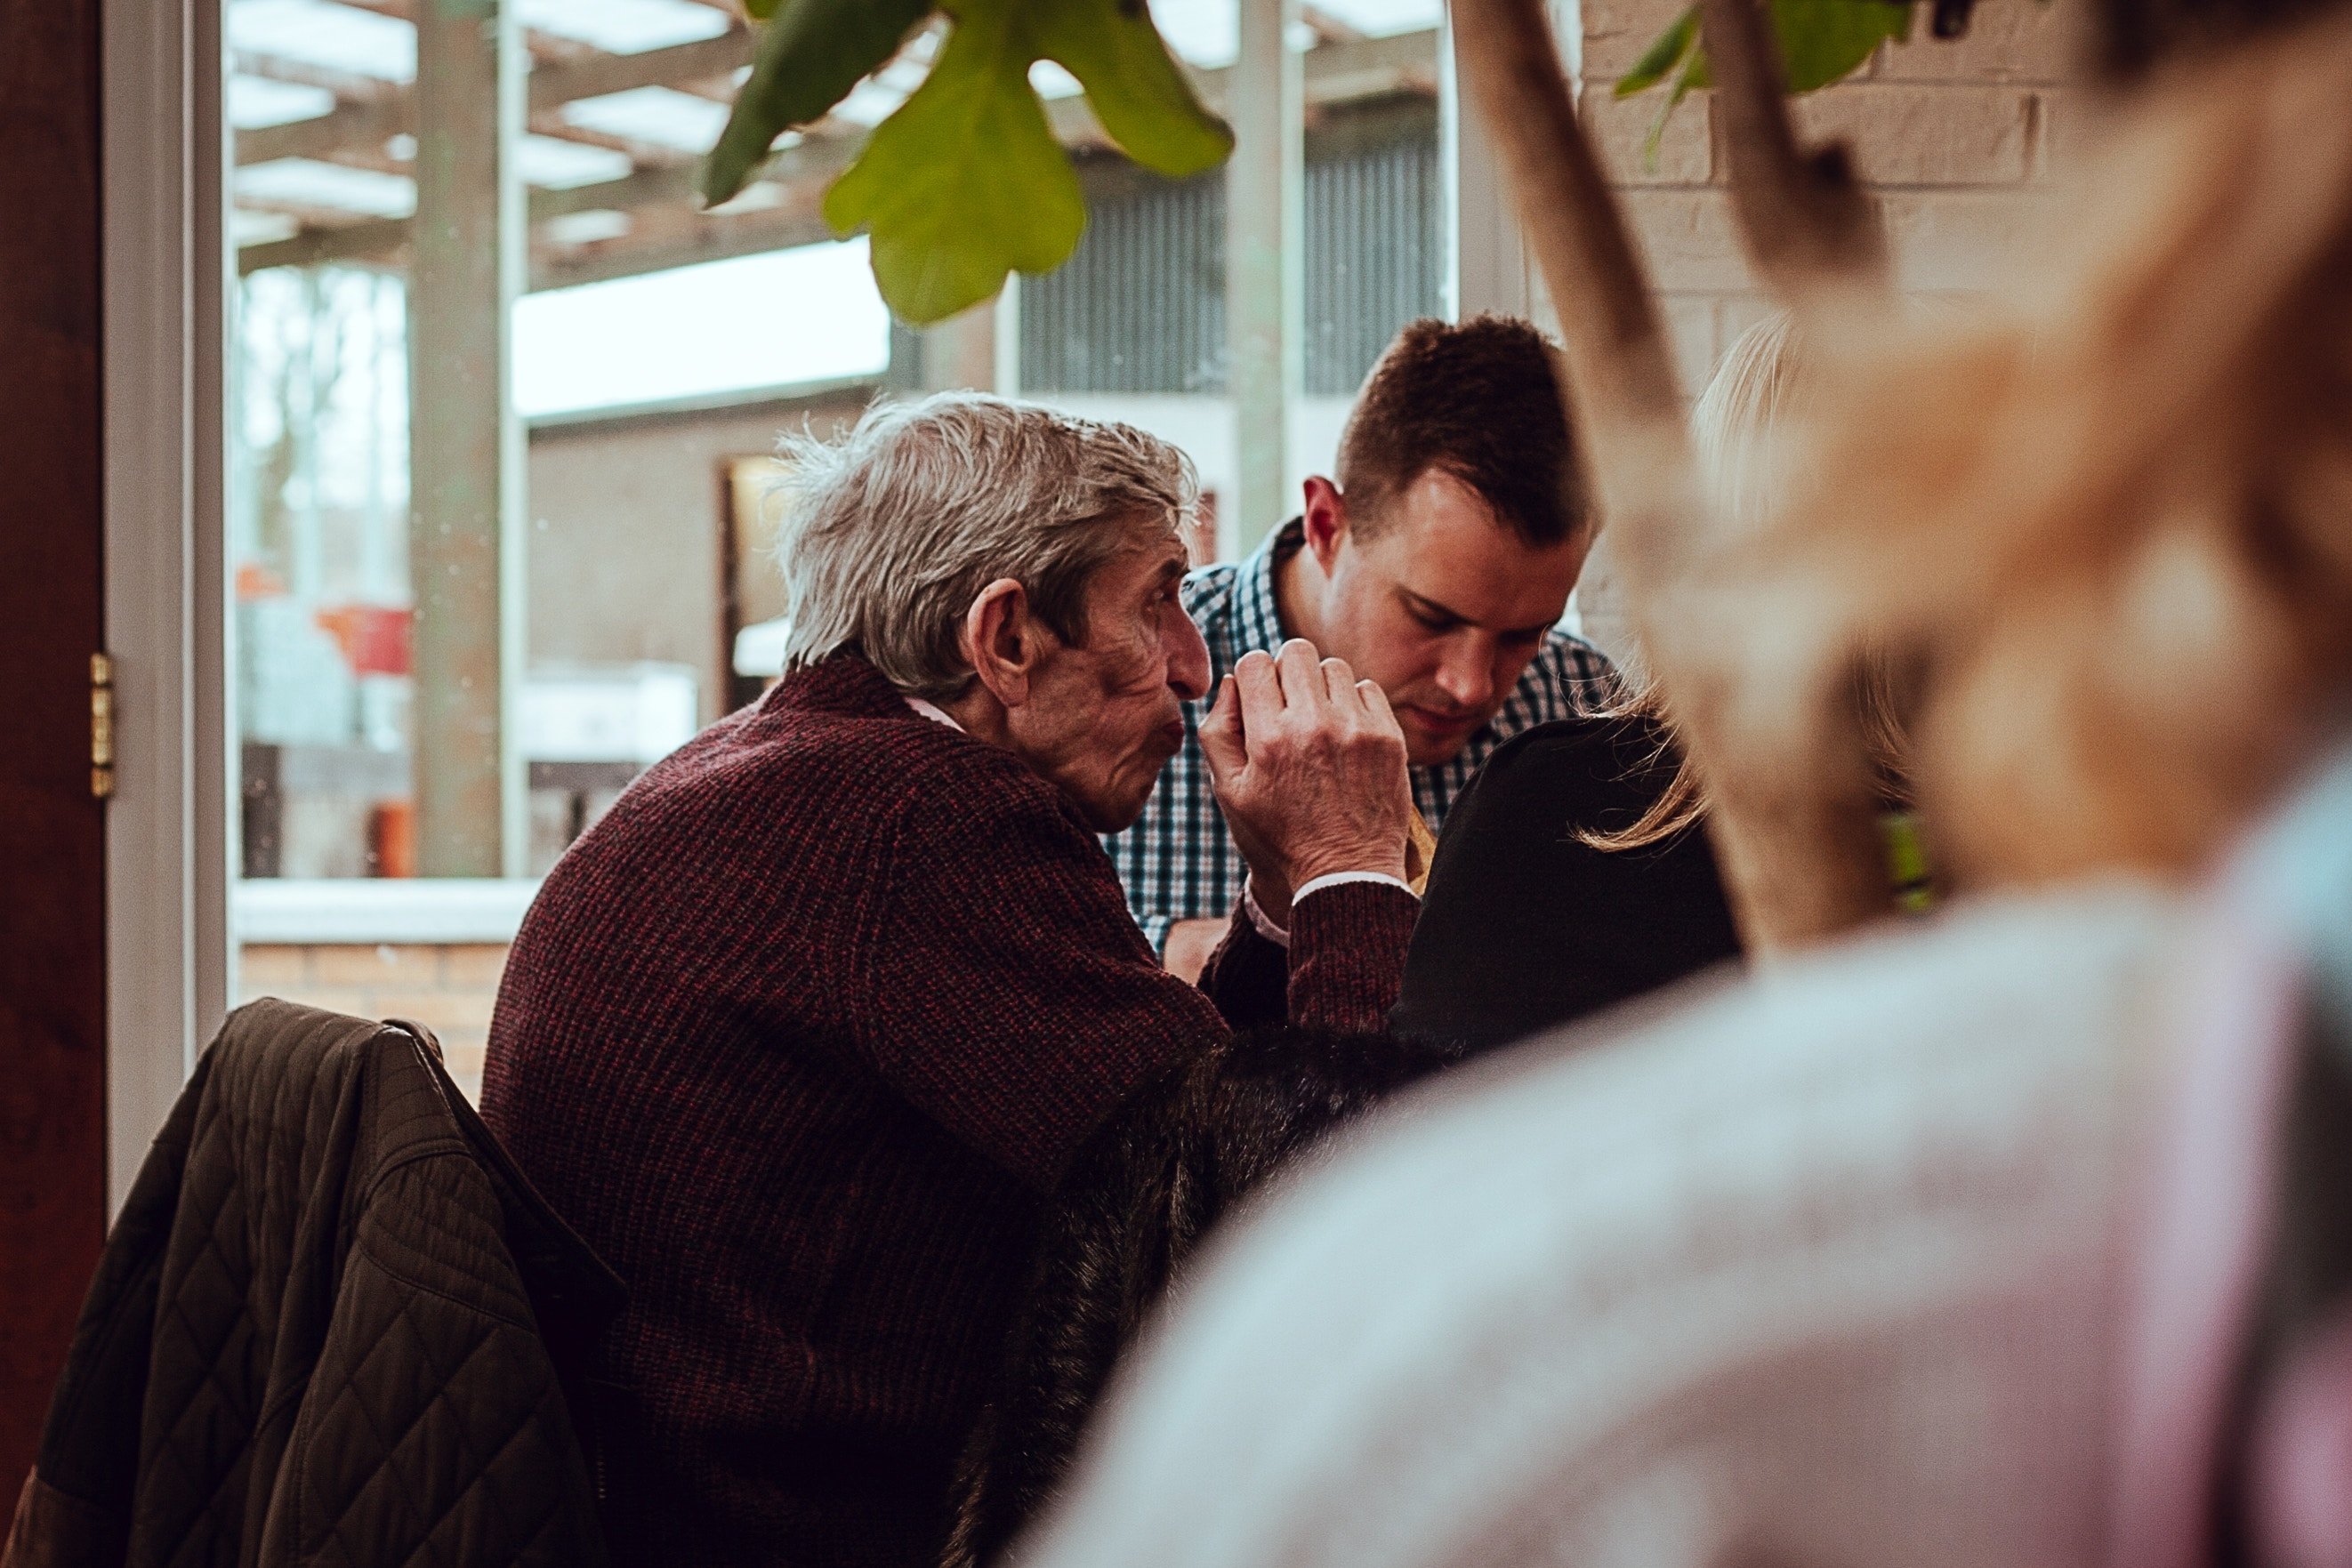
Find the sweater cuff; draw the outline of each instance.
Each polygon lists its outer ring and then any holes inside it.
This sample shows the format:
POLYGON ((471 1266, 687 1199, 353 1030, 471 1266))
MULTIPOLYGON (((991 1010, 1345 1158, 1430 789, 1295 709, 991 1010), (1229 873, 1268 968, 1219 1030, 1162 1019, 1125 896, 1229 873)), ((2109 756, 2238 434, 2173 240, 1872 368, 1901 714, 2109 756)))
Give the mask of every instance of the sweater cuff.
MULTIPOLYGON (((1376 883, 1398 888, 1419 899, 1412 885, 1402 878, 1378 872, 1343 872, 1324 874, 1309 880, 1293 895, 1293 908, 1312 894, 1326 888, 1357 883, 1376 883)), ((1286 950, 1292 946, 1289 931, 1266 913, 1255 898, 1254 880, 1245 880, 1241 905, 1253 927, 1266 940, 1286 950)))
POLYGON ((1357 1032, 1378 1032, 1398 997, 1404 960, 1419 910, 1419 900, 1390 880, 1346 882, 1319 888, 1313 898, 1297 901, 1292 910, 1287 996, 1290 1019, 1298 1025, 1357 1032))

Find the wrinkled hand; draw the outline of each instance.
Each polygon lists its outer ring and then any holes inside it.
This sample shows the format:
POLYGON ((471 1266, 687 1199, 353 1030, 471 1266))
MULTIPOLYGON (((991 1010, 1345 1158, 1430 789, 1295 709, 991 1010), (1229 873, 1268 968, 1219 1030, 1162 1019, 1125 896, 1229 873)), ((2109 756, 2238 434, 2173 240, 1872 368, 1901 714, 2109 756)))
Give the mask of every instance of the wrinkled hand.
POLYGON ((1318 658, 1311 643, 1293 638, 1274 656, 1252 651, 1225 679, 1199 730, 1215 794, 1251 873, 1254 894, 1270 918, 1286 922, 1292 891, 1317 877, 1339 872, 1378 872, 1402 877, 1411 808, 1404 740, 1384 695, 1376 683, 1357 680, 1344 660, 1318 658))

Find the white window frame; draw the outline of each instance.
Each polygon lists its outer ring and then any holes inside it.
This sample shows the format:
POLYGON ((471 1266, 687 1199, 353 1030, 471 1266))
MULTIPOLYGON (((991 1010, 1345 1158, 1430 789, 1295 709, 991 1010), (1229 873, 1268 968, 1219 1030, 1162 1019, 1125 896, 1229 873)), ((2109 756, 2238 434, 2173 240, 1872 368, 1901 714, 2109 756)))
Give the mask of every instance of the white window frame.
MULTIPOLYGON (((1440 149, 1448 257, 1446 298, 1450 318, 1458 320, 1488 311, 1533 319, 1550 328, 1549 306, 1504 183, 1491 140, 1474 106, 1465 103, 1456 80, 1450 6, 1440 43, 1440 149)), ((1549 0, 1549 9, 1572 95, 1580 94, 1582 47, 1580 0, 1549 0)))
POLYGON ((116 789, 106 825, 109 1208, 119 1207, 153 1136, 227 1007, 233 980, 227 902, 231 844, 223 415, 226 291, 224 81, 219 0, 102 0, 102 100, 105 638, 114 661, 118 725, 116 789))
MULTIPOLYGON (((107 839, 109 1199, 119 1207, 153 1136, 235 996, 235 802, 229 595, 224 523, 226 455, 225 352, 234 272, 225 233, 229 150, 223 117, 226 69, 220 0, 102 0, 106 632, 117 685, 119 757, 107 839)), ((1544 305, 1483 130, 1464 111, 1454 81, 1449 29, 1440 79, 1451 313, 1540 311, 1544 305)), ((1572 83, 1581 47, 1579 0, 1551 0, 1572 83)), ((1019 339, 1011 289, 998 320, 1000 364, 1019 339)))

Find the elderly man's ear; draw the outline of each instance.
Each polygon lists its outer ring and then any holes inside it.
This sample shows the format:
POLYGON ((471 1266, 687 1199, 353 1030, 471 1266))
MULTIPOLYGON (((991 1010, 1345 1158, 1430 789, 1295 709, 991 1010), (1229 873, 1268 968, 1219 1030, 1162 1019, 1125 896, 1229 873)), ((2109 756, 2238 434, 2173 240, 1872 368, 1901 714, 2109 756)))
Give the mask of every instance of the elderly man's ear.
POLYGON ((965 649, 977 679, 1004 708, 1017 707, 1028 700, 1031 681, 1047 650, 1051 634, 1031 612, 1023 584, 1008 577, 990 582, 974 600, 966 615, 965 649))

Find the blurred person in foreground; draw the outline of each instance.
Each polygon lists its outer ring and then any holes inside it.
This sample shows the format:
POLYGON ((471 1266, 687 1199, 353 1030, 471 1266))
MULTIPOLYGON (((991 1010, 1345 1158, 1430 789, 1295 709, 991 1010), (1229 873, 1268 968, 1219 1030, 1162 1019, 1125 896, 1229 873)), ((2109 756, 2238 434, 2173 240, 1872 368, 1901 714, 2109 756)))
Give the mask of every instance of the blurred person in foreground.
MULTIPOLYGON (((1370 372, 1341 434, 1335 476, 1306 480, 1303 508, 1242 562, 1206 567, 1185 580, 1183 601, 1207 643, 1213 676, 1230 671, 1244 654, 1301 637, 1384 688, 1406 739, 1414 804, 1432 831, 1442 832, 1452 805, 1496 747, 1532 727, 1606 706, 1614 692, 1612 667, 1599 650, 1558 627, 1591 543, 1593 521, 1568 433, 1549 344, 1527 321, 1486 315, 1458 325, 1428 319, 1406 326, 1370 372)), ((1136 916, 1173 972, 1197 975, 1239 891, 1246 865, 1215 800, 1197 729, 1206 707, 1187 704, 1185 739, 1138 822, 1108 843, 1136 916)))
POLYGON ((1131 822, 1185 732, 1179 706, 1213 690, 1207 653, 1177 597, 1193 479, 1181 454, 1144 433, 973 394, 874 408, 839 444, 793 440, 784 541, 793 632, 782 683, 648 771, 550 873, 510 952, 491 1030, 482 1113, 542 1193, 629 1284, 630 1302, 596 1356, 612 1395, 593 1409, 616 1559, 635 1563, 912 1567, 935 1561, 946 1536, 950 1475, 997 1354, 1040 1206, 1076 1149, 1142 1085, 1230 1043, 1237 1013, 1338 1031, 1379 1028, 1417 908, 1402 879, 1408 816, 1403 740, 1379 689, 1297 642, 1225 675, 1200 733, 1251 877, 1199 988, 1166 973, 1142 940, 1097 837, 1131 822))
MULTIPOLYGON (((2140 92, 2030 275, 1969 320, 1881 330, 1824 369, 1822 413, 1800 450, 1822 480, 1760 531, 1748 585, 1759 646, 1878 645, 1917 664, 1913 779, 1957 898, 1925 927, 1836 943, 1638 1024, 1543 1041, 1415 1099, 1263 1208, 1181 1294, 1052 1521, 1019 1556, 1025 1568, 1402 1568, 1569 1562, 1588 1568, 1901 1563, 1918 1568, 2319 1568, 2352 1562, 2352 15, 2112 4, 2116 41, 2189 43, 2140 92)), ((1769 704, 1804 673, 1765 657, 1736 695, 1769 704)))

